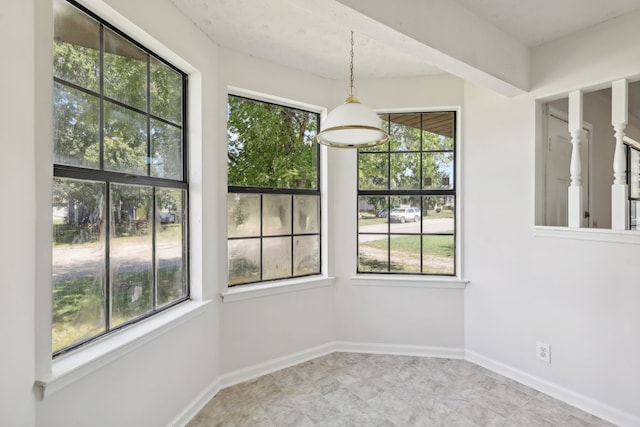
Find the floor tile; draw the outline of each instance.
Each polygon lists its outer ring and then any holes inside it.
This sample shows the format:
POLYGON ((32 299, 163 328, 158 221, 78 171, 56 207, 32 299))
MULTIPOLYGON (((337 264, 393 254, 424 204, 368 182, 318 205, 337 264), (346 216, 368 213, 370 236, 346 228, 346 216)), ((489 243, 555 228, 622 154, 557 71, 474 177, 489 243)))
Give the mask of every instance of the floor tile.
POLYGON ((187 427, 360 427, 364 426, 395 427, 468 427, 472 426, 493 427, 612 427, 610 423, 465 360, 355 353, 335 352, 222 390, 188 423, 187 427))

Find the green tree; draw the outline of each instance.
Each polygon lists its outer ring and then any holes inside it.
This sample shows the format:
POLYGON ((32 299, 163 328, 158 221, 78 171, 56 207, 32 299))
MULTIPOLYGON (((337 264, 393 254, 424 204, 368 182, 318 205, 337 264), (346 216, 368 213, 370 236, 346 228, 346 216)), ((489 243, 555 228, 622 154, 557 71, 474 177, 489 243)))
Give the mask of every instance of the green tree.
POLYGON ((235 186, 317 189, 316 144, 314 140, 318 126, 316 114, 304 111, 233 96, 229 96, 228 104, 228 184, 235 186))

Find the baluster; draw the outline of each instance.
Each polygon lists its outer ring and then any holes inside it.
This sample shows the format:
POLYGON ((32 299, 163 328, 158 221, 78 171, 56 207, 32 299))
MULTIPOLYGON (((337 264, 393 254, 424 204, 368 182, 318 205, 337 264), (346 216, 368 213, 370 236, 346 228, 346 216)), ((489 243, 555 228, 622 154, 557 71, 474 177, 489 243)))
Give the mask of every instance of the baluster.
POLYGON ((581 142, 585 140, 585 132, 583 129, 583 95, 581 91, 574 91, 569 94, 569 116, 568 129, 571 135, 572 151, 570 167, 571 181, 568 190, 568 227, 578 228, 582 226, 583 214, 583 209, 582 205, 583 197, 583 190, 581 178, 581 154, 580 150, 581 142))
POLYGON ((614 175, 614 180, 611 192, 611 201, 612 229, 623 230, 627 228, 628 218, 628 204, 626 174, 626 154, 623 141, 628 120, 628 83, 626 79, 622 79, 612 83, 612 123, 615 133, 615 146, 613 167, 614 175))

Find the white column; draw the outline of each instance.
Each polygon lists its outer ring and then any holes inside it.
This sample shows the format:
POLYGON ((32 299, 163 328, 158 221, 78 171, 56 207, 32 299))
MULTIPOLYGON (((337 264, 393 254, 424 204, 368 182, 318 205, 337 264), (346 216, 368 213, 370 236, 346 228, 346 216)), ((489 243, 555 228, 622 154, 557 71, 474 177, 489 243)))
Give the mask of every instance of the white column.
POLYGON ((626 79, 622 79, 612 83, 612 125, 615 131, 615 147, 613 167, 614 175, 614 181, 611 192, 611 201, 612 229, 623 230, 627 228, 628 218, 628 191, 626 179, 626 153, 623 141, 628 120, 628 83, 626 79))
POLYGON ((582 205, 583 195, 583 189, 581 179, 581 160, 580 147, 585 138, 585 132, 583 129, 583 95, 581 91, 574 91, 569 94, 569 114, 568 129, 571 135, 572 151, 570 167, 570 176, 571 180, 568 190, 568 227, 578 228, 582 226, 583 216, 583 209, 582 205))

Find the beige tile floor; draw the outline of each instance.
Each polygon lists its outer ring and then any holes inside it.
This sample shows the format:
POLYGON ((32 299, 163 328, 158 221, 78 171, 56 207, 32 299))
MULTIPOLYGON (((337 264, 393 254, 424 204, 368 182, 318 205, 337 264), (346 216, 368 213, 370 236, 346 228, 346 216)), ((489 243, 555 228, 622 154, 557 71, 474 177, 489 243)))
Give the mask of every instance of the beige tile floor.
POLYGON ((611 426, 611 424, 516 382, 466 361, 461 360, 337 352, 221 390, 189 423, 187 427, 233 426, 378 426, 382 427, 405 426, 518 426, 611 426))

